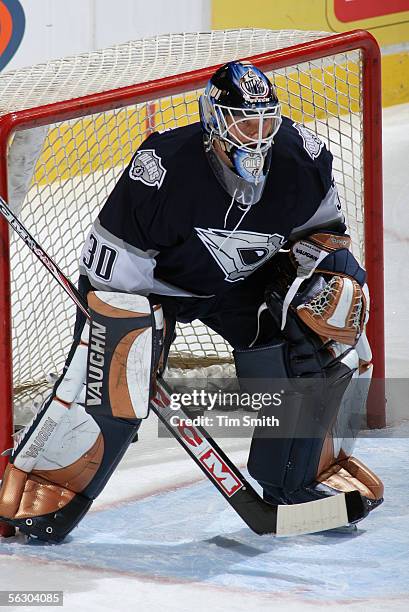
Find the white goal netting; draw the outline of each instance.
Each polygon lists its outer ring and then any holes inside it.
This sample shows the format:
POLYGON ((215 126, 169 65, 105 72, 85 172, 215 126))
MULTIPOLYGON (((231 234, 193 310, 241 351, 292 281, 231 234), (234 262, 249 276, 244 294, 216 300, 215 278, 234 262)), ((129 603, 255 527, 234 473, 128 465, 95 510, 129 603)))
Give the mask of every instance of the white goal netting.
MULTIPOLYGON (((109 108, 99 109, 100 93, 180 74, 231 60, 285 48, 329 36, 326 32, 276 31, 247 29, 187 34, 174 34, 136 41, 106 49, 6 73, 0 76, 0 116, 24 110, 35 119, 35 108, 65 101, 66 118, 60 121, 51 105, 47 126, 33 127, 16 132, 8 148, 8 179, 10 204, 30 231, 74 283, 78 277, 78 257, 85 235, 134 151, 152 130, 163 130, 198 121, 197 99, 202 91, 188 88, 184 92, 172 95, 166 92, 147 94, 144 103, 118 103, 114 90, 109 108), (70 99, 91 95, 80 111, 70 118, 70 99)), ((361 53, 357 50, 307 61, 301 55, 289 65, 268 73, 275 84, 285 115, 305 124, 322 138, 334 155, 334 173, 352 236, 354 252, 364 260, 363 220, 362 115, 361 53)), ((63 292, 18 238, 11 235, 12 314, 13 318, 13 369, 16 405, 25 404, 46 385, 47 375, 61 370, 70 342, 75 309, 63 292)), ((179 326, 178 337, 172 350, 173 363, 177 365, 231 362, 231 350, 223 340, 198 322, 188 326, 179 326)))

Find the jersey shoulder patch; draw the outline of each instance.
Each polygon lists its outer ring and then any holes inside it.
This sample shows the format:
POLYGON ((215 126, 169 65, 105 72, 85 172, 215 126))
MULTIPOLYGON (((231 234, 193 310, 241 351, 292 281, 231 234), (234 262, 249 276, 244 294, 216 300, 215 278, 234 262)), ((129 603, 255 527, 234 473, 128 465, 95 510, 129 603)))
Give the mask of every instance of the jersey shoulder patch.
POLYGON ((301 124, 293 121, 293 126, 297 131, 302 139, 303 143, 303 147, 310 157, 314 160, 318 158, 321 152, 324 147, 324 144, 316 134, 301 124))
POLYGON ((143 150, 138 150, 133 159, 129 171, 129 175, 132 180, 140 181, 146 185, 152 187, 156 186, 159 191, 167 171, 163 165, 161 157, 158 156, 154 149, 141 149, 143 150))

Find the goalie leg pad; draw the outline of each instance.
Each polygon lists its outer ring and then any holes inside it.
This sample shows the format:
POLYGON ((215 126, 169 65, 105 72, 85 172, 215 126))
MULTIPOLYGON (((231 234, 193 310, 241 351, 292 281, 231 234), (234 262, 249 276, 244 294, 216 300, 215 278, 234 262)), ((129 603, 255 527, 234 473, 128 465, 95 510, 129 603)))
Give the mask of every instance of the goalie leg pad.
POLYGON ((0 494, 0 512, 5 514, 1 518, 5 522, 19 528, 23 533, 47 541, 60 542, 75 527, 91 506, 92 500, 52 483, 35 475, 21 471, 12 464, 8 464, 4 474, 0 494), (6 507, 8 512, 3 512, 6 507))
MULTIPOLYGON (((257 380, 254 375, 257 368, 259 379, 276 381, 276 386, 285 388, 284 402, 280 415, 280 424, 285 430, 286 437, 279 438, 272 434, 268 427, 256 426, 251 445, 248 466, 249 472, 263 487, 267 498, 275 503, 298 503, 323 498, 321 493, 312 492, 306 488, 315 481, 324 438, 335 416, 343 393, 350 379, 344 377, 347 373, 347 368, 341 366, 337 371, 338 381, 325 381, 315 378, 311 381, 305 380, 305 385, 301 385, 299 380, 293 382, 289 376, 288 357, 288 348, 285 342, 280 342, 273 345, 246 350, 236 350, 234 354, 238 376, 246 381, 246 390, 249 390, 249 378, 253 392, 257 387, 257 380)), ((259 417, 277 416, 277 407, 262 407, 259 417)), ((304 354, 310 368, 316 373, 320 365, 317 361, 312 369, 311 362, 313 356, 304 354)))
MULTIPOLYGON (((286 438, 273 437, 266 427, 256 427, 251 446, 248 466, 250 474, 263 486, 266 499, 274 503, 300 503, 317 499, 343 491, 358 490, 366 499, 369 510, 381 503, 383 491, 382 482, 373 473, 351 456, 346 447, 335 443, 334 439, 343 437, 342 419, 336 418, 344 414, 344 422, 349 423, 348 406, 356 408, 357 402, 364 407, 369 384, 356 384, 351 387, 351 379, 363 376, 370 380, 370 368, 365 368, 363 375, 359 374, 360 361, 357 350, 347 347, 337 353, 328 349, 326 344, 300 321, 295 313, 289 313, 283 341, 267 346, 235 351, 236 370, 240 379, 252 379, 253 390, 257 389, 255 375, 260 379, 289 379, 284 386, 292 392, 287 397, 284 407, 291 417, 291 422, 286 424, 286 438), (318 426, 310 436, 311 426, 315 422, 318 426)), ((270 408, 262 408, 260 416, 269 416, 270 408)), ((281 314, 281 302, 275 313, 277 317, 281 314)))
POLYGON ((352 455, 356 437, 365 414, 365 407, 372 375, 372 367, 369 363, 362 367, 362 362, 357 355, 358 366, 342 398, 340 408, 335 421, 325 439, 322 449, 316 479, 316 490, 330 493, 335 490, 348 491, 356 489, 364 496, 367 502, 368 509, 373 509, 382 503, 384 490, 382 482, 371 470, 352 455))
POLYGON ((160 307, 152 310, 146 298, 116 294, 103 295, 91 294, 91 302, 96 314, 90 330, 90 349, 87 350, 87 328, 83 332, 81 341, 71 353, 72 357, 62 377, 55 387, 53 396, 46 401, 30 425, 22 432, 14 450, 0 492, 0 516, 7 522, 27 533, 46 540, 60 541, 71 531, 86 512, 94 499, 102 490, 136 433, 141 422, 138 413, 146 416, 153 376, 161 355, 163 325, 160 307), (94 400, 100 390, 100 400, 95 407, 92 401, 85 408, 75 401, 81 392, 86 374, 89 381, 99 382, 101 386, 93 386, 94 400), (122 351, 124 341, 130 338, 126 351, 122 351), (136 391, 128 389, 128 384, 136 386, 136 391))
POLYGON ((24 431, 13 452, 0 489, 0 515, 4 521, 19 528, 24 532, 46 540, 59 541, 73 529, 92 503, 92 499, 84 494, 85 490, 98 474, 106 451, 103 433, 94 419, 86 413, 84 407, 75 403, 67 404, 55 396, 51 396, 43 405, 30 426, 24 431))
MULTIPOLYGON (((73 529, 88 510, 93 500, 102 490, 137 432, 140 422, 132 423, 110 417, 98 417, 94 419, 86 413, 83 407, 73 404, 66 412, 71 418, 62 417, 56 427, 54 435, 50 435, 41 453, 33 444, 25 445, 21 462, 18 454, 8 466, 0 491, 0 516, 6 522, 20 528, 25 533, 50 541, 60 541, 73 529), (81 416, 75 427, 71 415, 78 412, 81 416), (28 472, 20 469, 21 464, 27 467, 30 460, 32 469, 28 472), (97 436, 93 445, 89 444, 90 435, 95 432, 97 436), (81 444, 87 448, 81 454, 81 444)), ((48 430, 51 418, 45 410, 39 430, 32 432, 39 441, 48 430)), ((54 421, 56 400, 52 400, 49 407, 54 421)))
POLYGON ((92 317, 90 333, 90 345, 88 354, 87 373, 86 408, 92 415, 103 414, 126 419, 138 419, 147 417, 152 389, 153 380, 158 368, 163 348, 163 314, 160 306, 151 306, 147 298, 137 295, 103 292, 89 292, 88 301, 92 317))

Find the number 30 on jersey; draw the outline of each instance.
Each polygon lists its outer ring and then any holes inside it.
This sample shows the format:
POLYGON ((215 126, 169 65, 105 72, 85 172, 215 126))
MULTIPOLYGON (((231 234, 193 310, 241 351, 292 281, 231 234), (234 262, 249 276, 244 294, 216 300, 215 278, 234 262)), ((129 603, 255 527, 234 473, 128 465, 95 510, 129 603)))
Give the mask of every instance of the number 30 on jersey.
POLYGON ((88 270, 93 271, 97 277, 105 281, 111 280, 113 267, 118 255, 117 251, 111 247, 100 243, 93 233, 90 233, 88 237, 86 250, 82 260, 84 265, 88 270))

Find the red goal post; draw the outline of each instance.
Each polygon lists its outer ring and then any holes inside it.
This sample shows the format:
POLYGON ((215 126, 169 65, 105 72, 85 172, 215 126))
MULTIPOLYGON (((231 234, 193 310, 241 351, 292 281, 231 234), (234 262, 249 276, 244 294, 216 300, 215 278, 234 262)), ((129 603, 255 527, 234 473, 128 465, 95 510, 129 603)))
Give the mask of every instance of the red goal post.
MULTIPOLYGON (((375 39, 366 31, 356 31, 326 36, 319 32, 319 38, 256 54, 246 54, 246 58, 266 72, 277 71, 278 89, 280 98, 280 79, 286 79, 287 93, 281 91, 284 107, 296 121, 305 111, 312 129, 317 128, 319 135, 326 137, 320 130, 320 117, 327 115, 325 131, 329 134, 339 134, 339 142, 331 143, 339 153, 339 176, 350 162, 350 156, 362 157, 362 170, 352 169, 343 189, 345 193, 355 189, 353 198, 356 203, 356 222, 363 227, 361 252, 367 272, 372 301, 368 333, 374 356, 374 377, 379 380, 375 399, 369 403, 368 423, 370 427, 382 427, 385 423, 384 393, 382 383, 385 374, 384 343, 383 234, 380 52, 375 39), (320 61, 322 68, 307 69, 296 83, 290 71, 297 66, 320 61), (345 54, 344 60, 332 68, 328 58, 345 54), (351 138, 351 151, 343 158, 344 143, 351 138), (349 61, 348 52, 356 52, 360 60, 349 61), (330 110, 333 105, 344 108, 338 115, 330 110), (323 74, 321 85, 314 70, 321 70, 323 74), (351 125, 347 122, 348 113, 354 116, 351 125), (361 135, 355 140, 354 128, 361 135), (293 98, 297 100, 295 107, 290 106, 293 98), (290 73, 282 77, 287 68, 290 73), (347 69, 351 63, 351 75, 347 69)), ((9 176, 8 161, 10 140, 16 133, 36 127, 69 122, 87 116, 136 105, 145 107, 143 118, 145 135, 158 124, 157 117, 164 99, 172 101, 183 95, 187 96, 185 104, 190 105, 216 68, 227 60, 223 59, 195 70, 88 94, 71 99, 65 98, 45 104, 9 111, 0 118, 0 193, 7 201, 9 176)), ((8 226, 4 220, 0 219, 0 361, 2 372, 0 384, 0 451, 11 446, 13 411, 13 366, 12 339, 14 315, 10 304, 16 297, 11 284, 11 270, 8 226)), ((36 219, 41 219, 44 211, 36 210, 26 221, 29 230, 38 238, 36 219)), ((24 329, 15 332, 14 353, 18 352, 24 329)), ((242 57, 239 45, 231 53, 230 59, 242 57)), ((64 262, 51 249, 50 254, 64 270, 64 262)), ((32 334, 41 337, 43 331, 41 327, 32 334)), ((174 112, 172 128, 179 119, 174 112)), ((49 186, 38 191, 50 192, 49 186)), ((21 295, 18 299, 24 304, 25 297, 21 295)), ((2 458, 0 475, 5 462, 2 458)), ((26 248, 20 244, 21 252, 26 248)))

